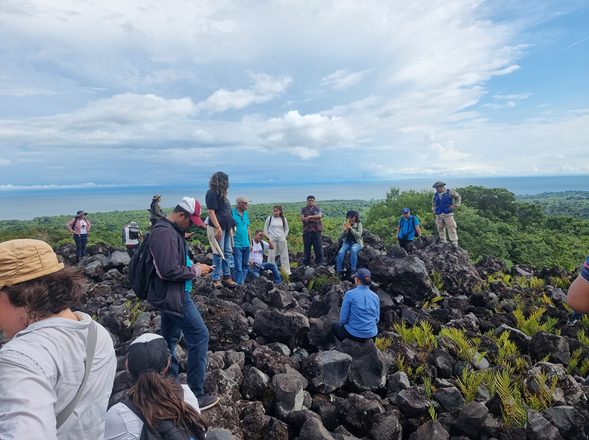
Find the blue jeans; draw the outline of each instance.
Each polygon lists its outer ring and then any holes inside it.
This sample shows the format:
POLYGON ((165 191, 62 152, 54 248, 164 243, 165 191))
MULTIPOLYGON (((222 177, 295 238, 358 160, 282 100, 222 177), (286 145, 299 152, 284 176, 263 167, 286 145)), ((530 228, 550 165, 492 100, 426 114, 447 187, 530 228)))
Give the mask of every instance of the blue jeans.
POLYGON ((356 243, 344 242, 338 254, 337 259, 337 271, 342 271, 343 261, 348 250, 351 250, 350 256, 350 260, 351 270, 354 271, 356 270, 357 260, 357 254, 361 248, 360 244, 356 243))
POLYGON ((87 255, 86 252, 86 247, 88 239, 88 238, 87 234, 82 234, 78 236, 77 234, 73 234, 73 237, 76 244, 76 256, 79 258, 87 255))
POLYGON ((213 280, 220 280, 221 274, 221 269, 224 276, 229 276, 231 275, 229 263, 229 259, 234 257, 232 255, 231 237, 227 230, 223 230, 221 239, 218 242, 220 247, 223 251, 225 259, 224 259, 219 255, 213 253, 213 265, 216 267, 213 271, 213 280))
POLYGON ((182 332, 188 347, 187 378, 188 385, 197 397, 204 395, 203 386, 206 367, 209 336, 209 332, 197 308, 192 300, 189 292, 185 292, 183 300, 184 302, 184 316, 181 318, 175 315, 161 312, 161 334, 165 339, 172 356, 170 362, 168 372, 179 380, 179 365, 175 349, 182 332))
MULTIPOLYGON (((281 278, 276 264, 274 263, 262 263, 262 270, 272 270, 272 271, 274 275, 274 283, 279 284, 281 284, 281 278)), ((251 274, 254 279, 261 277, 260 273, 260 269, 258 268, 253 268, 250 266, 248 266, 249 273, 251 274)))
POLYGON ((249 246, 245 247, 233 247, 234 267, 234 281, 238 284, 242 284, 245 280, 246 276, 248 272, 250 251, 250 247, 249 246))

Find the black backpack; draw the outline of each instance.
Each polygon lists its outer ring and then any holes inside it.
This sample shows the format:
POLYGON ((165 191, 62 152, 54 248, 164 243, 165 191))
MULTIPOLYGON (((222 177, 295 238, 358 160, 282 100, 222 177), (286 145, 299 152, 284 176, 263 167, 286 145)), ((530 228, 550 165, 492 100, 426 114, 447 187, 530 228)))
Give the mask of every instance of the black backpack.
POLYGON ((165 420, 155 427, 155 433, 150 430, 141 410, 130 401, 127 399, 121 402, 131 409, 144 423, 141 434, 140 440, 205 440, 205 432, 203 428, 191 422, 187 423, 188 431, 176 425, 174 421, 170 420, 165 420))
MULTIPOLYGON (((411 232, 415 232, 416 234, 415 220, 415 216, 411 216, 411 220, 410 224, 414 225, 413 226, 413 230, 412 231, 410 230, 407 231, 407 234, 403 234, 402 238, 405 239, 406 239, 411 232)), ((404 217, 401 217, 399 221, 404 220, 404 217)))
MULTIPOLYGON (((131 259, 129 264, 127 277, 137 298, 145 300, 147 297, 153 265, 147 265, 150 252, 148 244, 150 234, 146 234, 144 241, 140 245, 138 249, 131 259)), ((173 227, 167 221, 160 221, 152 229, 152 230, 159 227, 166 227, 175 231, 173 227)))

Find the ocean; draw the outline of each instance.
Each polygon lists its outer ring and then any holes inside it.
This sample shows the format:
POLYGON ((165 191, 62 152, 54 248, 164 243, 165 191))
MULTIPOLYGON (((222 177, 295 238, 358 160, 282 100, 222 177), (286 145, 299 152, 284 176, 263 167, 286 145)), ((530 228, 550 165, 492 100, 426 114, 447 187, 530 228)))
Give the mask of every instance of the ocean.
MULTIPOLYGON (((162 194, 162 208, 173 208, 182 197, 186 195, 196 197, 204 206, 204 198, 207 188, 203 186, 190 187, 186 186, 136 186, 134 187, 103 187, 76 189, 27 189, 9 190, 5 189, 0 191, 0 220, 28 220, 38 217, 60 215, 73 215, 79 210, 84 210, 90 213, 128 210, 147 209, 154 193, 162 194)), ((315 196, 319 204, 321 200, 383 199, 390 188, 397 187, 403 191, 411 189, 418 190, 431 189, 432 179, 416 179, 412 180, 296 184, 276 184, 272 183, 252 184, 232 184, 229 191, 229 196, 232 203, 238 195, 244 195, 251 199, 253 203, 269 203, 304 202, 310 193, 315 196)), ((549 176, 543 177, 464 178, 447 180, 449 189, 471 185, 506 188, 517 195, 542 193, 552 191, 589 190, 589 176, 549 176)))

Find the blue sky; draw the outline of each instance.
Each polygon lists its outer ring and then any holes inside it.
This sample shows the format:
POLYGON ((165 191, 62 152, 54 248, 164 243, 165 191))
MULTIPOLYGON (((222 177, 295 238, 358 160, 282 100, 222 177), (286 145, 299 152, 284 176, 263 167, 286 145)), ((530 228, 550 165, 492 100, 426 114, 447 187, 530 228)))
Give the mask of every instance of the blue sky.
POLYGON ((334 1, 309 0, 241 1, 228 0, 170 1, 3 0, 0 7, 0 189, 32 186, 122 185, 202 183, 215 171, 226 171, 233 182, 308 182, 494 176, 589 175, 589 6, 583 0, 529 1, 426 0, 415 2, 390 0, 334 1))

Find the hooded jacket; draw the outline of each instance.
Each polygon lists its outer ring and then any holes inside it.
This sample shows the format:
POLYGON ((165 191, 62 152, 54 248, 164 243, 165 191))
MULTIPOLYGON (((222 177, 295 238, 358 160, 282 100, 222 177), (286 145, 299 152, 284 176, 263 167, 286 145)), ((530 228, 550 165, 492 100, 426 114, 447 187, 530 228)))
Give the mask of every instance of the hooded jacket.
POLYGON ((147 299, 158 310, 181 317, 184 315, 183 308, 183 299, 186 286, 186 281, 190 281, 200 275, 200 267, 196 265, 191 267, 187 265, 187 246, 184 234, 177 225, 166 218, 162 218, 153 228, 147 240, 150 254, 145 264, 151 265, 150 278, 147 299))

